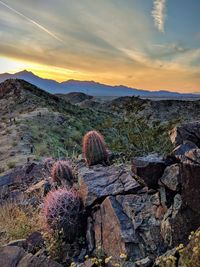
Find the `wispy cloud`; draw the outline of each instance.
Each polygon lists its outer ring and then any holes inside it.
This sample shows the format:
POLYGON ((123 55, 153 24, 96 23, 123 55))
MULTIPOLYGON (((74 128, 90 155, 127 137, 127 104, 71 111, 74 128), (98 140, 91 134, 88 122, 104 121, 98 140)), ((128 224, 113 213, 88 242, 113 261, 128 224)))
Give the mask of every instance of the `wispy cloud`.
POLYGON ((15 9, 5 3, 1 1, 0 0, 0 4, 7 8, 11 11, 25 19, 27 21, 31 23, 37 27, 41 30, 45 32, 55 39, 63 43, 64 43, 63 40, 58 37, 53 33, 49 30, 40 24, 36 22, 37 21, 31 19, 15 9))
POLYGON ((164 32, 165 23, 166 17, 166 4, 167 0, 154 0, 152 14, 153 19, 154 17, 154 23, 156 27, 160 32, 164 32))

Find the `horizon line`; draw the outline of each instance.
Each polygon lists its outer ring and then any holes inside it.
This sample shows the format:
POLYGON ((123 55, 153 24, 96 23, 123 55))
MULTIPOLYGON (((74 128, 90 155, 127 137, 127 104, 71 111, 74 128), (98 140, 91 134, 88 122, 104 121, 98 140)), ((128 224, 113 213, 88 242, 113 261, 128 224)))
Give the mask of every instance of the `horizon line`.
POLYGON ((114 85, 103 83, 98 82, 93 80, 80 80, 72 79, 64 80, 60 82, 56 80, 50 78, 44 78, 34 73, 34 71, 30 71, 26 69, 23 69, 23 70, 15 72, 15 73, 6 72, 0 73, 0 75, 6 74, 11 75, 15 75, 19 73, 25 72, 30 73, 39 78, 45 80, 53 81, 59 84, 61 84, 65 82, 73 81, 82 82, 91 82, 102 85, 106 86, 115 87, 119 87, 121 86, 127 88, 127 89, 138 90, 152 92, 165 92, 181 94, 183 95, 188 94, 193 95, 198 94, 196 95, 200 94, 200 90, 199 92, 186 92, 184 93, 176 91, 172 91, 168 89, 163 89, 151 90, 139 88, 134 87, 130 87, 122 84, 114 85))

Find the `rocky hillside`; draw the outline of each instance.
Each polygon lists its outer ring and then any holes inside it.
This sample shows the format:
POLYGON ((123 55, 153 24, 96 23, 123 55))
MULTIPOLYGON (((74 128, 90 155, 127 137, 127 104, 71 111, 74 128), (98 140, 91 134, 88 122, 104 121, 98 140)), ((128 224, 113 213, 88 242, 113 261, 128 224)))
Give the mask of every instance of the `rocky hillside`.
MULTIPOLYGON (((176 266, 181 267, 199 267, 200 247, 200 236, 199 232, 200 220, 200 185, 199 181, 200 165, 200 122, 179 125, 171 131, 170 138, 175 148, 167 157, 160 157, 154 154, 131 158, 131 164, 117 164, 111 159, 111 155, 105 154, 110 160, 106 162, 101 151, 98 163, 88 166, 88 154, 82 159, 64 159, 68 162, 56 162, 55 158, 48 158, 40 162, 31 162, 15 168, 6 174, 0 177, 1 205, 0 212, 0 241, 3 246, 0 250, 0 266, 8 267, 13 266, 24 266, 28 267, 41 266, 57 267, 68 266, 93 267, 98 266, 117 267, 121 266, 150 267, 176 266), (51 214, 47 222, 48 226, 55 218, 57 227, 50 231, 45 228, 45 215, 51 214), (60 203, 55 196, 52 203, 51 198, 58 193, 61 197, 63 192, 71 198, 60 203), (82 204, 77 207, 74 200, 79 194, 82 204), (53 217, 53 210, 62 219, 62 223, 59 227, 59 217, 53 217), (62 213, 57 212, 57 203, 62 213), (50 205, 51 209, 45 209, 46 205, 50 205), (63 188, 64 184, 68 186, 68 189, 63 188), (69 174, 69 164, 72 168, 69 174), (59 235, 55 230, 59 228, 59 235), (75 234, 71 229, 76 229, 75 234), (12 214, 8 211, 12 209, 12 214), (79 214, 78 218, 74 214, 79 214), (69 208, 73 205, 74 209, 69 208)), ((97 147, 105 146, 100 139, 97 147)), ((88 149, 88 140, 84 149, 88 149)))
POLYGON ((18 164, 34 158, 39 158, 46 155, 59 156, 66 156, 66 153, 72 154, 76 154, 80 153, 80 146, 83 134, 87 131, 98 126, 102 122, 106 119, 108 115, 104 113, 96 111, 95 113, 89 109, 82 109, 71 104, 63 99, 48 93, 22 80, 8 80, 0 85, 0 138, 1 142, 0 159, 0 171, 4 172, 18 164))

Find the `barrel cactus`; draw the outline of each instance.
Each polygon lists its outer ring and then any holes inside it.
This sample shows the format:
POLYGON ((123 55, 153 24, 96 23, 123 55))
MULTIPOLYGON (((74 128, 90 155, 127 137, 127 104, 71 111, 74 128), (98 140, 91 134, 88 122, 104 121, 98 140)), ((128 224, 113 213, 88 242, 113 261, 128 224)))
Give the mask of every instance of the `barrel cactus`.
POLYGON ((104 139, 104 138, 99 132, 95 131, 90 131, 84 136, 83 141, 83 155, 86 161, 89 166, 94 165, 100 163, 108 163, 108 153, 104 139))
POLYGON ((66 161, 58 161, 56 162, 55 162, 52 168, 51 175, 52 178, 54 182, 55 182, 59 185, 67 186, 71 187, 73 184, 74 177, 72 171, 71 167, 70 167, 68 162, 66 161))
POLYGON ((73 241, 77 236, 80 223, 81 200, 77 192, 73 190, 65 188, 62 188, 55 190, 48 193, 44 200, 43 211, 44 221, 48 231, 52 231, 54 232, 58 231, 62 231, 67 242, 68 241, 73 241))

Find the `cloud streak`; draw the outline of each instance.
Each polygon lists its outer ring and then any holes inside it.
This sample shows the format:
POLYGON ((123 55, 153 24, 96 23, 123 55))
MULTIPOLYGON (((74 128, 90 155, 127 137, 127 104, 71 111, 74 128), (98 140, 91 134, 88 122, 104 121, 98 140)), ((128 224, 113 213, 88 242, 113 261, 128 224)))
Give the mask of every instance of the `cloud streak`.
POLYGON ((166 18, 166 4, 167 0, 154 0, 152 14, 153 20, 154 18, 154 23, 156 27, 159 31, 164 33, 165 22, 166 18))
POLYGON ((64 43, 64 41, 58 37, 53 33, 46 28, 35 21, 31 19, 15 9, 5 3, 1 1, 0 0, 0 4, 7 8, 14 13, 25 19, 27 21, 31 23, 37 27, 41 30, 45 32, 58 41, 64 43))

